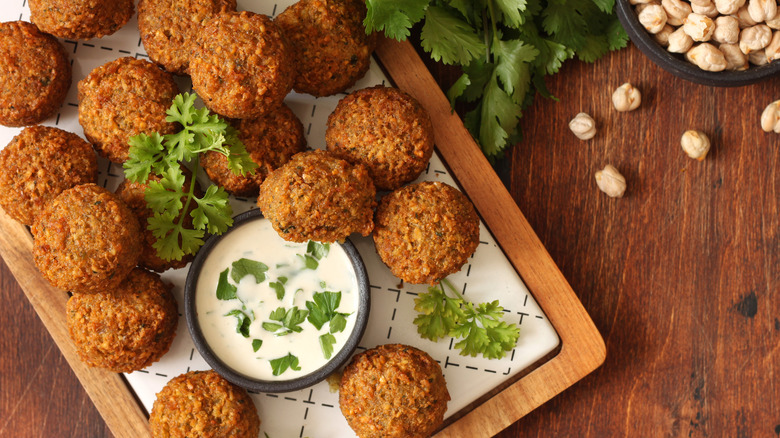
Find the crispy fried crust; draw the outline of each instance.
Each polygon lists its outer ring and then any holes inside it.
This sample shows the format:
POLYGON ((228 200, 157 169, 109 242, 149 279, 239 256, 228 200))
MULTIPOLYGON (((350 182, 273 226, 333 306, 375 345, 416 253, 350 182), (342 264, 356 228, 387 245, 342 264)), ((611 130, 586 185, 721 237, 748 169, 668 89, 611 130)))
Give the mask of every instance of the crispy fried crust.
POLYGON ((93 367, 103 368, 116 372, 130 372, 142 369, 159 360, 169 349, 176 333, 178 318, 177 303, 171 291, 171 285, 163 282, 157 274, 136 267, 117 288, 92 294, 75 293, 67 303, 67 323, 70 336, 82 361, 93 367))
POLYGON ((395 88, 378 86, 355 91, 342 99, 328 118, 326 130, 326 143, 328 150, 351 162, 364 164, 368 169, 378 189, 393 190, 417 178, 427 166, 433 152, 434 142, 432 123, 428 114, 416 100, 407 94, 395 88))
POLYGON ((377 252, 382 260, 396 276, 407 282, 417 284, 433 284, 450 274, 458 272, 475 250, 479 242, 479 219, 473 206, 466 196, 453 187, 443 183, 427 181, 403 187, 382 198, 377 209, 375 221, 376 225, 373 236, 377 252))
POLYGON ((31 227, 34 238, 33 258, 42 275, 54 286, 67 291, 90 293, 110 290, 118 286, 136 265, 141 252, 140 227, 137 219, 127 206, 112 193, 94 184, 83 184, 64 191, 47 205, 31 227))
POLYGON ((91 145, 75 134, 54 127, 34 126, 26 128, 9 143, 0 153, 0 206, 13 218, 26 225, 31 225, 46 205, 63 191, 77 185, 98 182, 97 157, 91 145))
POLYGON ((352 233, 370 234, 373 228, 372 217, 376 191, 366 169, 361 165, 352 165, 322 149, 296 154, 288 163, 271 173, 261 186, 257 204, 276 230, 284 239, 299 242, 310 240, 325 242, 341 241, 352 233))
POLYGON ((231 384, 214 371, 192 371, 174 378, 157 394, 149 420, 153 436, 160 437, 183 438, 187 437, 220 438, 256 438, 259 434, 260 421, 255 405, 245 390, 231 384))
POLYGON ((300 0, 281 13, 275 20, 291 44, 296 58, 296 65, 299 73, 294 85, 295 91, 316 96, 327 96, 342 92, 354 85, 357 80, 363 77, 370 67, 370 58, 376 46, 376 33, 366 34, 363 24, 366 14, 365 2, 361 0, 300 0))
POLYGON ((61 38, 84 39, 99 38, 114 33, 127 23, 134 13, 134 0, 29 0, 31 19, 41 30, 61 38))
POLYGON ((24 126, 40 122, 57 112, 64 101, 72 80, 72 69, 64 48, 55 38, 42 32, 33 24, 22 21, 0 23, 0 124, 7 126, 24 126))
POLYGON ((242 119, 260 117, 278 108, 291 89, 296 73, 291 50, 278 28, 267 16, 246 11, 222 14, 206 21, 198 33, 192 48, 189 71, 192 78, 193 87, 209 109, 226 117, 242 119))
POLYGON ((92 142, 99 154, 116 163, 122 163, 128 159, 129 146, 128 139, 140 133, 150 134, 156 131, 162 135, 175 132, 176 128, 175 124, 166 121, 166 111, 171 105, 179 90, 171 74, 164 71, 151 62, 128 57, 124 57, 109 62, 95 69, 84 79, 78 83, 79 121, 88 140, 92 142))
POLYGON ((355 356, 343 373, 339 390, 339 405, 344 416, 355 433, 362 438, 427 438, 442 424, 450 396, 439 364, 426 353, 413 347, 399 344, 387 344, 368 350, 355 356))

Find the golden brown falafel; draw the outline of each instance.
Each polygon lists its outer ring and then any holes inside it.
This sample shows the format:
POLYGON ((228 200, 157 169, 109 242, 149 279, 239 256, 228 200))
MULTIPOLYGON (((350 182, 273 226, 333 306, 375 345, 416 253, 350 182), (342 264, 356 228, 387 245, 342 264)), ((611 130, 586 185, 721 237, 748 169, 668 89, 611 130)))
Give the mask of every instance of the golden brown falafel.
POLYGON ((116 163, 121 163, 127 160, 130 147, 128 143, 129 138, 138 134, 158 132, 163 135, 175 132, 177 125, 166 121, 166 111, 171 105, 179 90, 171 74, 162 70, 154 63, 129 57, 123 57, 107 63, 95 69, 84 79, 78 83, 79 121, 86 137, 95 147, 98 153, 116 163))
POLYGON ((316 150, 297 154, 284 165, 270 174, 261 186, 257 204, 282 238, 289 241, 302 242, 309 240, 324 242, 340 241, 355 232, 367 236, 374 229, 372 216, 376 191, 368 173, 362 165, 354 165, 323 150, 316 150))
POLYGON ((286 104, 282 105, 271 113, 260 118, 238 120, 233 123, 239 132, 239 138, 244 144, 251 159, 259 166, 252 175, 236 175, 229 169, 227 158, 222 154, 215 152, 209 152, 202 159, 201 164, 212 181, 234 195, 248 197, 257 196, 260 186, 264 180, 271 172, 290 160, 292 156, 306 149, 306 141, 302 123, 286 104))
POLYGON ((63 191, 77 185, 97 182, 98 173, 96 155, 91 145, 75 134, 53 127, 34 126, 23 129, 0 153, 0 206, 13 218, 26 225, 31 225, 47 203, 51 201, 63 191))
POLYGON ((171 73, 182 75, 186 74, 188 69, 191 43, 204 21, 219 14, 236 10, 236 0, 140 0, 138 7, 138 25, 144 47, 151 59, 171 73))
POLYGON ((279 107, 291 89, 296 73, 289 44, 269 17, 247 11, 224 13, 206 21, 199 30, 192 46, 189 71, 194 89, 212 111, 230 118, 257 118, 269 113, 279 107))
POLYGON ((406 282, 417 284, 433 284, 450 274, 459 271, 476 249, 479 242, 479 219, 473 206, 466 196, 452 186, 439 182, 427 181, 402 187, 382 198, 376 212, 376 225, 373 236, 377 252, 382 260, 395 275, 406 282))
POLYGON ((257 438, 259 433, 260 421, 255 405, 245 390, 230 383, 214 371, 192 371, 173 378, 157 395, 149 419, 153 436, 157 438, 163 437, 180 438, 198 437, 209 438, 257 438))
POLYGON ((388 344, 379 346, 356 355, 344 370, 339 389, 339 403, 342 413, 353 430, 360 438, 427 438, 441 426, 450 396, 439 364, 423 351, 410 346, 398 344, 388 344))
POLYGON ((354 85, 356 81, 364 76, 370 65, 370 58, 376 46, 376 33, 366 34, 363 24, 366 14, 366 6, 364 0, 299 0, 274 19, 291 44, 295 55, 298 75, 293 88, 298 92, 318 96, 327 96, 342 92, 354 85))
POLYGON ((68 301, 66 310, 68 330, 81 360, 93 367, 103 368, 116 372, 130 372, 142 369, 159 360, 169 349, 176 333, 178 314, 176 299, 171 292, 171 285, 162 281, 158 275, 136 267, 116 288, 89 294, 76 293, 68 301))
POLYGON ((33 24, 22 21, 0 23, 0 124, 7 126, 22 126, 34 124, 42 121, 55 113, 63 103, 71 83, 72 69, 64 48, 55 38, 42 32, 33 24))
POLYGON ((134 0, 29 0, 31 20, 43 31, 62 38, 84 39, 99 38, 114 33, 127 23, 134 13, 134 0))
POLYGON ((393 190, 417 178, 427 166, 433 151, 434 143, 432 122, 428 114, 416 100, 407 94, 395 88, 378 86, 355 91, 342 99, 328 118, 326 130, 326 144, 329 151, 351 162, 364 164, 368 169, 378 189, 393 190))
POLYGON ((141 252, 140 227, 137 219, 130 209, 111 192, 95 184, 82 184, 66 190, 46 205, 32 226, 33 242, 33 258, 42 275, 54 286, 64 290, 87 293, 110 290, 118 286, 136 265, 141 252))

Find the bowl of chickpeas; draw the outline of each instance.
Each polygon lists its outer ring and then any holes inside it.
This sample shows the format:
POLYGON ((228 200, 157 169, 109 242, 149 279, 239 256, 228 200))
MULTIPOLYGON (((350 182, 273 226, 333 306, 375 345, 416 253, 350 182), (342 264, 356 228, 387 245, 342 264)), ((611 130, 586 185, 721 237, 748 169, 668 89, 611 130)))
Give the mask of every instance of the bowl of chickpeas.
POLYGON ((670 73, 696 83, 712 86, 743 86, 771 77, 780 71, 780 40, 780 8, 775 0, 617 0, 617 13, 622 25, 635 45, 654 62, 670 73))

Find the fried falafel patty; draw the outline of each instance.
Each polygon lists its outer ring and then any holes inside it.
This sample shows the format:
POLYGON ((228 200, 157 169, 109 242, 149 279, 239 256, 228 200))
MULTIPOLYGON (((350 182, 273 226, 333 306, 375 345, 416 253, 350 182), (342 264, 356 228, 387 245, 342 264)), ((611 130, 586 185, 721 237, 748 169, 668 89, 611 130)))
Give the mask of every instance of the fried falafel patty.
POLYGON ((476 249, 479 242, 479 219, 473 206, 466 196, 452 186, 439 182, 426 181, 416 184, 405 186, 383 197, 378 206, 375 219, 376 225, 373 236, 376 249, 381 259, 391 270, 393 274, 406 282, 416 284, 434 284, 441 279, 460 270, 476 249))
POLYGON ((214 371, 192 371, 171 379, 157 395, 150 416, 149 421, 154 437, 166 437, 179 438, 192 437, 215 438, 219 437, 254 438, 259 436, 260 420, 254 403, 245 390, 230 383, 214 371))
POLYGON ((339 391, 339 403, 342 413, 353 430, 360 438, 427 438, 441 426, 450 396, 439 364, 425 352, 410 346, 398 344, 389 344, 379 346, 356 355, 346 367, 341 379, 339 391))
POLYGON ((374 226, 372 217, 376 191, 367 170, 361 165, 354 165, 323 150, 315 150, 294 155, 291 160, 268 176, 261 186, 257 204, 279 235, 285 240, 299 242, 311 240, 323 242, 341 241, 352 233, 370 234, 374 226))
POLYGON ((326 128, 326 143, 328 150, 351 162, 364 164, 368 169, 378 189, 393 190, 417 178, 427 166, 433 152, 434 142, 432 122, 428 114, 416 99, 395 88, 377 86, 356 91, 341 99, 334 111, 329 115, 326 128))
POLYGON ((97 182, 98 172, 96 155, 91 145, 75 134, 53 127, 33 126, 23 129, 0 153, 0 206, 14 219, 26 225, 31 225, 46 205, 63 191, 77 185, 97 182))
POLYGON ((99 154, 116 163, 122 163, 129 158, 129 138, 138 134, 157 132, 163 135, 175 132, 177 125, 166 121, 166 111, 171 105, 179 90, 171 74, 162 70, 154 63, 129 57, 123 57, 107 63, 92 70, 87 77, 78 83, 79 121, 88 140, 92 142, 99 154))
POLYGON ((55 38, 42 32, 33 24, 22 21, 0 23, 0 124, 14 127, 34 124, 42 121, 55 113, 63 103, 71 83, 72 71, 65 49, 55 38))
POLYGON ((363 25, 367 10, 364 0, 301 0, 284 10, 275 20, 292 45, 299 74, 293 87, 297 92, 320 96, 332 95, 343 91, 354 85, 369 69, 371 55, 376 47, 376 33, 367 34, 363 25))
POLYGON ((242 119, 260 117, 278 108, 292 88, 296 72, 290 47, 278 28, 269 17, 247 11, 221 14, 205 22, 198 32, 192 47, 189 70, 194 88, 209 109, 226 117, 242 119))
POLYGON ((132 211, 111 192, 95 184, 83 184, 66 190, 46 205, 32 226, 34 261, 44 277, 54 286, 64 290, 87 293, 110 290, 116 287, 137 264, 141 251, 141 242, 138 237, 141 231, 138 221, 132 211))
MULTIPOLYGON (((137 183, 126 179, 121 182, 114 194, 128 206, 138 219, 142 234, 141 238, 142 250, 138 265, 154 271, 161 272, 171 268, 176 269, 185 267, 193 259, 194 255, 184 255, 181 260, 166 260, 160 257, 154 246, 157 240, 153 233, 148 227, 148 219, 154 216, 153 210, 148 207, 145 198, 145 193, 150 181, 160 181, 160 176, 150 174, 148 183, 137 183)), ((185 194, 189 191, 192 176, 188 169, 184 166, 185 185, 182 189, 185 194)), ((192 228, 192 215, 186 214, 183 225, 187 228, 192 228)), ((195 203, 191 203, 189 209, 190 213, 196 207, 195 203)), ((195 192, 196 196, 202 196, 196 185, 195 192)))
POLYGON ((175 336, 178 320, 178 310, 176 300, 171 291, 172 286, 162 281, 159 275, 135 267, 116 288, 90 294, 75 293, 68 301, 66 309, 68 330, 81 360, 90 366, 102 368, 117 372, 130 372, 142 369, 157 361, 168 351, 175 336))
POLYGON ((224 155, 212 151, 203 156, 201 164, 212 181, 234 195, 239 196, 249 197, 258 195, 260 185, 271 172, 290 160, 292 156, 306 149, 306 140, 302 123, 286 104, 282 105, 271 113, 260 118, 238 120, 233 123, 239 132, 239 138, 245 146, 251 160, 259 166, 254 174, 236 175, 228 168, 228 160, 224 155))
POLYGON ((85 39, 98 38, 114 33, 127 23, 134 13, 134 0, 29 0, 31 19, 41 30, 61 38, 85 39))
POLYGON ((221 13, 236 11, 236 0, 140 0, 138 7, 138 25, 144 47, 152 60, 170 72, 181 75, 187 74, 190 46, 192 41, 204 21, 221 13))

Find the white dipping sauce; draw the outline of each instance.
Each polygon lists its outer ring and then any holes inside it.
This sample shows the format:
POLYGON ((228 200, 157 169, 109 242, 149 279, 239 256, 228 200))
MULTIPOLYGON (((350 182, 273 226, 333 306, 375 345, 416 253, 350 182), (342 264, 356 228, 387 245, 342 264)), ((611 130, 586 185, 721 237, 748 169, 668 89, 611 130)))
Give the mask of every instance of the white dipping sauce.
POLYGON ((303 331, 277 336, 262 327, 263 322, 279 323, 269 319, 270 313, 280 307, 307 310, 306 301, 313 301, 314 293, 326 291, 341 292, 341 300, 337 312, 347 314, 345 330, 332 334, 336 338, 331 359, 339 352, 353 330, 358 309, 358 282, 349 257, 339 244, 331 244, 327 255, 320 260, 316 270, 306 269, 302 258, 307 252, 307 244, 284 241, 275 231, 267 219, 259 218, 239 225, 224 236, 212 249, 205 261, 198 277, 196 296, 196 314, 203 336, 214 353, 225 365, 246 376, 264 380, 291 380, 313 372, 328 362, 320 345, 320 336, 329 333, 329 324, 325 323, 319 330, 307 320, 299 324, 303 331), (219 300, 216 293, 220 274, 241 258, 262 262, 268 267, 265 280, 257 284, 254 276, 246 275, 237 285, 230 279, 230 284, 237 286, 237 299, 219 300), (289 368, 278 376, 274 376, 270 361, 289 354, 296 356, 299 360, 300 371, 289 368), (238 318, 227 314, 235 309, 254 316, 248 328, 248 338, 237 332, 238 318), (287 277, 285 296, 280 301, 269 283, 278 281, 279 277, 287 277), (255 339, 263 340, 261 347, 255 352, 252 345, 255 339))

